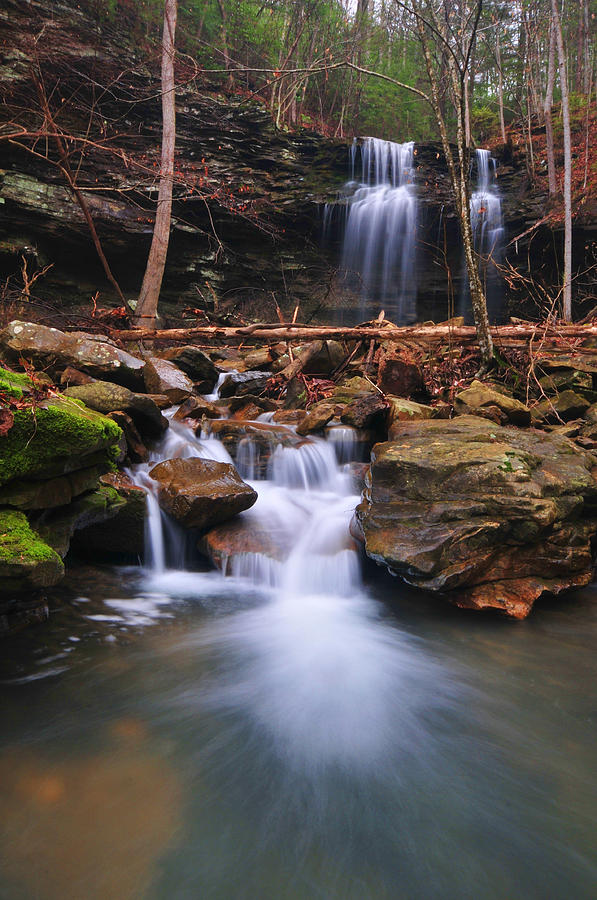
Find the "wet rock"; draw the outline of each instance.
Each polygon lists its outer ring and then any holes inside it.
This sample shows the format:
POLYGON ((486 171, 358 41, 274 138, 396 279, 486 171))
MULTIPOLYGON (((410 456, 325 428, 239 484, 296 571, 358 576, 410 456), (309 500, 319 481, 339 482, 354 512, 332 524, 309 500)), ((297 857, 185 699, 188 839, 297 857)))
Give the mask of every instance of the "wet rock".
POLYGON ((141 387, 144 362, 110 343, 97 337, 79 336, 75 333, 67 333, 41 325, 14 320, 0 334, 0 354, 9 361, 18 361, 21 357, 30 360, 35 366, 55 373, 68 367, 72 367, 94 377, 101 378, 131 387, 141 387))
POLYGON ((369 395, 363 398, 354 400, 345 407, 340 417, 342 422, 353 427, 361 429, 376 429, 384 427, 388 413, 389 403, 383 396, 376 392, 369 395))
POLYGON ((0 393, 7 395, 14 398, 21 398, 25 395, 31 394, 33 390, 33 383, 30 377, 23 373, 14 372, 5 368, 0 368, 0 393))
POLYGON ((299 436, 292 430, 282 425, 274 425, 267 423, 221 419, 208 422, 209 433, 217 437, 223 444, 245 477, 258 478, 265 478, 269 461, 277 446, 294 447, 304 443, 304 439, 299 436))
POLYGON ((220 523, 253 506, 257 499, 257 493, 241 479, 233 465, 199 458, 168 460, 159 464, 151 470, 150 476, 159 483, 158 496, 160 506, 177 521, 186 527, 205 529, 220 523))
MULTIPOLYGON (((482 414, 487 407, 493 413, 495 408, 498 412, 498 420, 499 424, 509 423, 524 426, 530 425, 531 419, 531 412, 525 405, 511 396, 475 379, 469 387, 457 394, 454 403, 454 409, 457 414, 482 414)), ((494 418, 493 414, 489 417, 494 418)))
POLYGON ((282 561, 286 559, 290 551, 289 544, 279 532, 273 532, 271 528, 261 524, 257 518, 246 519, 242 518, 230 521, 209 530, 199 541, 199 550, 219 569, 225 574, 231 574, 231 564, 235 557, 248 555, 257 556, 264 556, 271 560, 282 561))
POLYGON ((190 397, 183 402, 174 414, 173 419, 177 421, 182 421, 186 418, 196 420, 204 417, 212 419, 219 418, 221 410, 212 403, 200 397, 190 397))
POLYGON ((532 412, 534 420, 548 423, 567 422, 583 416, 590 406, 590 402, 580 395, 570 390, 566 390, 553 397, 543 400, 534 407, 532 412))
POLYGON ((270 372, 258 371, 249 371, 245 372, 240 372, 228 375, 224 380, 220 388, 220 396, 223 398, 243 396, 249 394, 259 394, 265 387, 271 376, 270 372))
POLYGON ((244 421, 255 420, 262 414, 262 410, 252 402, 248 402, 235 410, 232 414, 233 419, 244 421))
POLYGON ((312 406, 304 418, 302 418, 296 428, 297 434, 304 436, 321 430, 335 417, 335 404, 327 401, 322 401, 312 406))
POLYGON ((190 378, 177 366, 168 360, 152 357, 146 361, 144 373, 145 386, 149 393, 163 394, 168 397, 173 404, 180 403, 193 393, 194 386, 190 378))
POLYGON ((205 393, 210 392, 217 382, 219 371, 206 353, 198 348, 191 345, 169 349, 159 354, 162 358, 172 362, 195 382, 201 382, 205 384, 205 393))
POLYGON ((274 358, 271 350, 268 346, 264 348, 257 348, 247 352, 244 356, 244 362, 248 370, 262 370, 266 367, 270 366, 274 358))
POLYGON ((372 382, 359 376, 354 377, 343 379, 334 391, 331 399, 337 403, 348 403, 353 400, 362 398, 372 393, 373 389, 372 382))
POLYGON ((253 394, 248 394, 238 397, 234 397, 229 400, 228 404, 230 412, 235 413, 246 404, 250 403, 259 408, 260 412, 273 412, 279 408, 279 402, 266 397, 260 397, 253 394))
POLYGON ((407 361, 392 352, 383 355, 380 362, 378 384, 380 388, 384 393, 406 398, 421 391, 424 387, 422 374, 420 369, 415 363, 407 361))
POLYGON ((155 402, 147 394, 135 393, 122 386, 102 381, 96 381, 90 384, 70 387, 64 390, 64 396, 72 397, 81 401, 89 408, 105 414, 121 411, 128 414, 134 421, 137 428, 149 437, 157 438, 168 428, 168 420, 163 416, 155 402))
POLYGON ((519 619, 527 615, 533 603, 543 592, 554 592, 589 583, 593 575, 591 539, 597 532, 597 484, 593 476, 595 457, 559 434, 501 427, 478 417, 460 416, 450 421, 440 420, 393 424, 392 440, 374 447, 370 479, 356 517, 362 530, 367 554, 419 588, 441 592, 454 604, 476 609, 493 608, 519 619))
POLYGON ((306 410, 300 409, 282 409, 275 412, 272 417, 272 422, 277 424, 292 425, 296 425, 307 415, 306 410))
POLYGON ((115 557, 137 559, 143 556, 144 548, 144 535, 146 511, 146 490, 132 483, 122 472, 104 474, 100 480, 103 485, 115 489, 123 502, 113 517, 106 521, 89 525, 76 532, 72 541, 72 546, 76 551, 92 555, 105 554, 115 557))
POLYGON ((63 577, 64 567, 60 557, 31 527, 24 513, 14 510, 0 510, 0 592, 4 598, 11 594, 53 586, 63 577))

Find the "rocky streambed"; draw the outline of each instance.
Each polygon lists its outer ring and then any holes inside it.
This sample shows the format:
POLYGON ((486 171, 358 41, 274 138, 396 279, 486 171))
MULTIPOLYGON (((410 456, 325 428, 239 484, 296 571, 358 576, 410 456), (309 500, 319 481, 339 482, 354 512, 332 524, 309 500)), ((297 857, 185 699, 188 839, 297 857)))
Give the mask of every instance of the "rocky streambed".
POLYGON ((541 400, 527 404, 500 385, 475 381, 455 395, 452 403, 431 401, 415 365, 384 349, 377 384, 359 374, 362 361, 347 365, 342 376, 331 377, 345 363, 346 347, 331 341, 309 360, 306 377, 292 379, 281 393, 278 373, 288 364, 287 346, 207 351, 190 345, 155 351, 125 350, 106 337, 14 321, 0 333, 0 352, 5 365, 0 374, 0 570, 2 630, 9 631, 47 615, 47 595, 77 558, 137 563, 143 558, 148 493, 192 540, 194 550, 226 573, 246 554, 283 562, 297 539, 291 527, 263 528, 243 511, 251 508, 274 471, 283 484, 302 479, 325 490, 336 475, 320 461, 323 437, 341 462, 351 460, 347 475, 361 499, 342 544, 353 549, 357 540, 369 557, 414 587, 437 593, 459 607, 496 610, 519 619, 527 615, 538 597, 589 584, 593 576, 593 541, 597 531, 597 397, 592 360, 581 357, 541 361, 541 400), (220 448, 213 459, 200 458, 192 433, 220 448), (288 469, 284 450, 300 453, 302 469, 288 469), (146 468, 144 479, 129 477, 139 465, 146 468), (313 385, 324 398, 309 403, 313 385), (192 437, 180 441, 180 428, 192 437))

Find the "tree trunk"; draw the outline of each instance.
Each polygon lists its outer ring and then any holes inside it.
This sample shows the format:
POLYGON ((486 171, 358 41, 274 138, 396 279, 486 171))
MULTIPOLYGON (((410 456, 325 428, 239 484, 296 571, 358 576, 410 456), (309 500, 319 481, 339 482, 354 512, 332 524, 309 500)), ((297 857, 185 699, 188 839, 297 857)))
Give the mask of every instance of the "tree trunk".
POLYGON ((175 122, 175 88, 174 71, 175 35, 177 12, 177 0, 165 0, 163 33, 161 82, 163 123, 160 179, 158 198, 153 237, 145 273, 133 321, 136 326, 143 325, 148 328, 155 328, 158 303, 166 260, 170 234, 176 129, 175 122))
POLYGON ((563 318, 567 321, 572 321, 572 305, 571 298, 572 276, 572 208, 571 185, 571 138, 568 83, 565 51, 557 0, 552 0, 553 19, 558 50, 564 136, 564 194, 565 216, 564 253, 563 304, 563 318))
POLYGON ((501 58, 501 53, 499 33, 499 22, 496 38, 496 52, 498 72, 498 88, 499 110, 500 126, 502 141, 505 146, 507 141, 504 116, 503 91, 503 78, 501 58))
POLYGON ((544 106, 544 112, 546 132, 546 146, 548 170, 549 194, 552 196, 557 193, 557 185, 554 154, 554 148, 552 114, 553 91, 555 75, 555 38, 553 21, 550 21, 550 33, 548 67, 548 75, 544 106))

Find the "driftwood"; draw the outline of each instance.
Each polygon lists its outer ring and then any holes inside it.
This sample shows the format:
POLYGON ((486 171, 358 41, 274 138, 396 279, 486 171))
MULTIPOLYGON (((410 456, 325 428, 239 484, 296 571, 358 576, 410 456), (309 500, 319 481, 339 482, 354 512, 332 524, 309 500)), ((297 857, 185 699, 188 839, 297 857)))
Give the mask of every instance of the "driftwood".
MULTIPOLYGON (((277 324, 257 324, 246 327, 202 326, 191 328, 162 329, 153 331, 144 329, 112 330, 113 337, 123 340, 164 341, 188 341, 192 339, 203 339, 211 342, 220 341, 246 340, 270 342, 312 340, 377 341, 399 344, 408 340, 428 344, 447 342, 476 343, 476 331, 474 326, 426 325, 398 327, 388 324, 384 326, 358 326, 354 327, 285 325, 277 324)), ((530 341, 553 342, 560 343, 580 339, 597 338, 597 325, 565 324, 550 325, 530 324, 503 325, 491 328, 491 334, 497 346, 524 346, 530 341)), ((594 348, 586 348, 587 353, 594 348)))

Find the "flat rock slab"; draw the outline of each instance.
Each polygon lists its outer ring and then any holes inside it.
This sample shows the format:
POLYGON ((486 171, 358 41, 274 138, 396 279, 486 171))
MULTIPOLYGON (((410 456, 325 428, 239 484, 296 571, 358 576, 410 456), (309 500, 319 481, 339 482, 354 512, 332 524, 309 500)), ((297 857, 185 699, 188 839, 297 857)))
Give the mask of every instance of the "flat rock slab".
POLYGON ((200 458, 182 459, 178 458, 161 462, 151 470, 150 476, 159 483, 158 498, 161 507, 183 526, 205 530, 227 520, 252 506, 257 501, 257 493, 243 481, 233 465, 200 458))
POLYGON ((527 615, 539 595, 589 583, 592 577, 591 537, 597 532, 597 483, 594 477, 597 456, 579 448, 564 435, 499 426, 475 416, 460 416, 455 419, 397 423, 392 428, 392 440, 374 447, 370 477, 356 514, 368 555, 415 586, 444 593, 456 605, 478 609, 492 607, 520 619, 527 615))
POLYGON ((0 334, 0 351, 3 357, 10 361, 17 361, 23 357, 33 362, 36 367, 56 371, 72 367, 89 375, 133 387, 142 386, 142 373, 145 365, 144 361, 135 357, 98 336, 88 335, 84 333, 68 333, 42 325, 14 320, 0 334))

